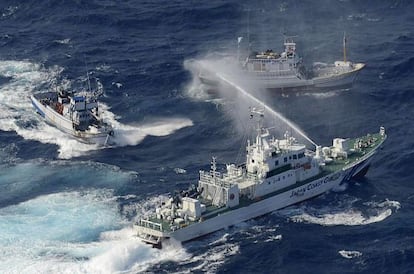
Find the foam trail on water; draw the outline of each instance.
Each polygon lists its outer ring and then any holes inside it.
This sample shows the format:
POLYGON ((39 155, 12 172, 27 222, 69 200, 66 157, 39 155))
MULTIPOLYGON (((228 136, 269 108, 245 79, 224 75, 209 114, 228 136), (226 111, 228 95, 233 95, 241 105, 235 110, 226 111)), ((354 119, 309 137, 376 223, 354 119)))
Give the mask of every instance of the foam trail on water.
POLYGON ((257 98, 252 95, 247 91, 232 81, 223 76, 222 74, 216 73, 216 76, 223 81, 235 88, 239 91, 244 95, 258 104, 264 106, 265 109, 288 125, 294 130, 308 141, 315 146, 317 146, 317 144, 313 141, 301 130, 292 122, 279 113, 274 110, 264 103, 257 98))
POLYGON ((318 209, 314 213, 315 209, 305 208, 307 209, 288 209, 280 211, 277 213, 284 214, 288 213, 290 221, 301 223, 311 223, 326 226, 339 226, 337 225, 354 226, 367 225, 385 220, 400 208, 400 203, 397 201, 386 200, 382 202, 373 202, 365 203, 364 206, 366 207, 364 211, 355 209, 352 202, 346 206, 348 208, 340 209, 335 209, 331 207, 323 209, 318 209), (368 215, 365 211, 371 212, 368 215))
POLYGON ((136 273, 141 272, 164 261, 180 261, 189 259, 189 255, 178 245, 170 245, 161 250, 155 249, 141 242, 134 236, 136 232, 129 223, 120 215, 116 198, 110 190, 84 190, 80 191, 64 192, 44 195, 18 204, 0 208, 0 273, 136 273))
MULTIPOLYGON (((34 92, 39 92, 60 74, 63 68, 55 67, 46 69, 37 64, 26 61, 0 61, 0 76, 10 78, 8 82, 0 86, 0 130, 7 131, 14 131, 25 139, 38 141, 47 144, 54 144, 58 146, 58 157, 66 159, 82 155, 90 151, 103 148, 95 144, 87 144, 75 139, 53 126, 46 123, 43 118, 37 115, 30 101, 30 95, 34 92)), ((149 135, 156 136, 163 136, 171 134, 181 128, 194 125, 189 118, 160 118, 155 123, 139 125, 126 125, 117 121, 114 114, 109 111, 109 107, 100 102, 101 116, 114 126, 116 136, 115 138, 116 146, 136 145, 149 135)), ((66 89, 70 89, 70 81, 60 84, 66 89)))
POLYGON ((347 259, 350 259, 362 256, 362 253, 358 251, 351 251, 341 250, 337 252, 343 257, 347 259))
POLYGON ((147 135, 154 136, 164 136, 169 135, 182 128, 192 126, 193 124, 192 120, 185 118, 176 117, 166 118, 159 118, 151 122, 142 124, 134 125, 123 124, 117 121, 114 113, 109 111, 109 107, 103 104, 100 104, 100 109, 104 111, 101 113, 101 117, 110 124, 111 124, 114 129, 116 135, 114 137, 116 145, 114 146, 119 146, 136 145, 142 141, 147 135))

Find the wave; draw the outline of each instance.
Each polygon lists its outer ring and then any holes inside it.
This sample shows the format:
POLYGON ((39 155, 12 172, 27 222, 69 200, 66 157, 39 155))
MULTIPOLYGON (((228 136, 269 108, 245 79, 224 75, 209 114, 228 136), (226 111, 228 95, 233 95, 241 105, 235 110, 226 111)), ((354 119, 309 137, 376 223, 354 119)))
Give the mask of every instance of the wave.
POLYGON ((162 250, 154 249, 150 246, 142 243, 134 236, 135 232, 128 222, 119 213, 116 198, 111 190, 89 190, 85 191, 64 192, 40 196, 28 201, 0 209, 0 253, 2 257, 0 264, 0 273, 92 273, 139 272, 165 261, 180 261, 189 259, 189 255, 178 245, 168 245, 162 250))
MULTIPOLYGON (((14 131, 25 139, 38 141, 47 144, 54 144, 58 146, 58 157, 66 159, 82 155, 90 151, 103 148, 93 144, 85 144, 73 138, 54 127, 46 123, 40 116, 36 114, 32 106, 29 98, 32 93, 46 86, 61 73, 62 68, 56 67, 48 69, 42 68, 41 65, 25 61, 0 61, 0 76, 11 78, 9 82, 0 87, 0 130, 7 131, 14 131)), ((165 136, 171 134, 179 129, 193 125, 192 121, 187 118, 159 118, 154 122, 149 124, 135 125, 126 125, 117 121, 114 113, 110 112, 107 105, 100 103, 101 115, 106 121, 113 125, 116 134, 115 141, 117 146, 135 145, 142 141, 147 135, 156 136, 165 136)), ((63 82, 64 89, 70 88, 71 82, 63 82)))
POLYGON ((400 203, 397 201, 386 200, 382 202, 372 201, 363 204, 363 208, 359 209, 353 206, 357 200, 350 201, 347 201, 347 204, 343 205, 338 208, 326 207, 322 209, 306 208, 308 207, 293 208, 282 210, 275 214, 287 215, 290 221, 301 223, 310 223, 325 226, 339 226, 337 225, 354 226, 365 225, 383 221, 400 208, 400 203))
POLYGON ((337 252, 343 257, 347 259, 350 259, 362 256, 362 253, 358 251, 351 251, 341 250, 337 252))
MULTIPOLYGON (((84 161, 78 162, 60 160, 54 161, 47 161, 39 159, 22 162, 12 156, 8 155, 4 162, 0 164, 0 194, 0 207, 23 202, 51 192, 62 191, 67 191, 68 189, 89 188, 98 188, 118 190, 124 185, 136 179, 137 175, 135 172, 122 171, 118 167, 96 162, 84 161)), ((0 156, 5 157, 1 152, 0 156)))

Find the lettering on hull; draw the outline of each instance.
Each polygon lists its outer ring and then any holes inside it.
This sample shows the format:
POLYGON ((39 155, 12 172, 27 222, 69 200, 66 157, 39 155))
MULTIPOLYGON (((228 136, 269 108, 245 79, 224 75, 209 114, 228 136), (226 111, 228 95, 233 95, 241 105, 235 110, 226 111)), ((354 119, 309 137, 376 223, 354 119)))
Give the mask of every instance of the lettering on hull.
POLYGON ((340 173, 335 173, 335 174, 325 177, 310 183, 300 188, 292 190, 291 193, 290 198, 293 197, 300 197, 304 195, 305 193, 318 188, 328 183, 336 180, 340 177, 340 173))

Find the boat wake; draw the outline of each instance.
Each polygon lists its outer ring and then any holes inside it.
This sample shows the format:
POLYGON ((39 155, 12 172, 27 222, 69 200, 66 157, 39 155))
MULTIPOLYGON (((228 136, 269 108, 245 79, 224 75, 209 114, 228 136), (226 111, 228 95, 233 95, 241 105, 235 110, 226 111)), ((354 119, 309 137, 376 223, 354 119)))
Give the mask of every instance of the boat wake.
POLYGON ((101 117, 105 120, 110 124, 111 124, 115 132, 114 140, 116 146, 138 145, 146 136, 165 136, 169 135, 182 128, 192 126, 193 122, 187 118, 155 118, 150 122, 141 124, 131 125, 119 123, 116 119, 115 114, 109 111, 109 107, 103 104, 99 104, 102 112, 101 117))
MULTIPOLYGON (((33 140, 48 144, 54 144, 58 146, 58 157, 66 159, 82 155, 92 150, 101 149, 96 144, 86 144, 74 139, 52 126, 46 123, 35 111, 30 102, 30 95, 52 81, 63 69, 56 67, 48 69, 43 68, 38 64, 33 63, 26 61, 0 61, 0 76, 9 80, 0 87, 0 130, 7 131, 14 131, 26 140, 33 140)), ((109 107, 100 103, 100 107, 103 112, 102 116, 114 127, 116 136, 115 141, 117 146, 135 145, 142 141, 147 135, 158 136, 163 136, 171 134, 181 128, 190 126, 193 124, 191 120, 186 118, 160 118, 156 123, 137 125, 127 125, 120 123, 115 119, 115 115, 109 111, 109 107)))
POLYGON ((158 250, 142 243, 138 239, 133 237, 135 233, 119 213, 115 198, 110 191, 96 190, 81 192, 66 192, 46 195, 15 205, 0 209, 1 254, 0 273, 90 273, 140 272, 163 261, 180 261, 185 259, 189 256, 184 250, 173 246, 167 246, 162 250, 158 250))
POLYGON ((0 152, 0 158, 2 161, 0 164, 0 207, 7 205, 24 202, 41 195, 45 195, 52 191, 68 191, 68 189, 85 188, 90 188, 117 189, 126 183, 137 180, 137 173, 130 171, 121 171, 118 167, 101 163, 86 161, 77 162, 63 160, 51 161, 37 159, 26 161, 22 161, 8 154, 13 154, 14 148, 3 148, 0 152))
POLYGON ((229 243, 228 238, 229 234, 226 233, 219 238, 208 243, 198 243, 197 248, 202 249, 207 246, 206 252, 202 254, 194 256, 188 260, 179 263, 183 266, 187 266, 191 265, 191 272, 215 273, 219 270, 221 266, 225 264, 229 257, 236 255, 240 253, 240 246, 236 243, 229 243))
MULTIPOLYGON (((296 208, 290 208, 279 211, 275 214, 280 214, 283 216, 287 216, 290 221, 302 223, 310 223, 325 226, 339 226, 337 225, 354 226, 365 225, 383 221, 400 208, 400 202, 387 200, 380 202, 367 202, 357 206, 354 204, 360 200, 349 201, 349 200, 336 208, 331 206, 324 208, 311 208, 303 206, 296 208)), ((347 194, 339 194, 345 196, 347 194)))
POLYGON ((163 261, 180 261, 188 259, 188 255, 180 246, 168 245, 161 251, 144 244, 133 235, 137 234, 119 207, 119 200, 126 200, 132 197, 114 195, 116 190, 129 183, 134 174, 123 171, 116 167, 92 162, 45 161, 41 160, 20 162, 17 158, 11 163, 5 162, 0 165, 0 205, 0 273, 99 273, 140 272, 163 261))

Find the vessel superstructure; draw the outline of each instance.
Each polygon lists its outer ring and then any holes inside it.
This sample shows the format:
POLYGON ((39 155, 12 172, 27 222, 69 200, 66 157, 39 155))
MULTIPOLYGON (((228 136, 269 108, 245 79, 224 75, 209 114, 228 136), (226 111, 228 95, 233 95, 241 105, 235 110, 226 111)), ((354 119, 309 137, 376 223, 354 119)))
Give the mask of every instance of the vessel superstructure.
POLYGON ((55 90, 34 94, 30 96, 31 101, 37 112, 50 124, 56 127, 62 131, 76 138, 82 142, 101 145, 109 145, 113 144, 114 132, 112 126, 101 119, 99 113, 98 96, 103 92, 100 90, 92 91, 88 90, 74 91, 70 91, 55 87, 55 90))
POLYGON ((280 140, 271 136, 267 128, 262 127, 263 112, 253 109, 252 115, 259 116, 256 139, 252 142, 248 141, 246 148, 246 161, 242 165, 227 164, 225 170, 221 172, 217 167, 216 158, 212 159, 210 171, 200 171, 197 186, 193 186, 188 190, 177 193, 161 204, 147 216, 142 216, 135 225, 138 236, 144 241, 158 247, 165 241, 171 238, 180 242, 188 241, 249 219, 257 217, 319 195, 341 185, 352 177, 365 175, 373 156, 381 146, 386 138, 385 130, 382 126, 379 132, 352 139, 334 138, 332 146, 326 147, 317 146, 315 150, 310 150, 287 133, 280 140))
POLYGON ((202 60, 193 62, 190 66, 194 67, 198 74, 198 78, 205 84, 218 84, 221 77, 227 77, 231 79, 242 79, 257 88, 264 88, 274 90, 302 90, 317 91, 322 89, 345 88, 352 86, 359 72, 365 67, 365 63, 354 63, 346 59, 346 39, 344 35, 343 49, 344 53, 344 59, 330 64, 317 62, 308 70, 304 65, 302 59, 297 52, 296 43, 292 37, 285 37, 284 42, 284 50, 279 53, 270 49, 260 52, 250 52, 246 58, 241 58, 238 52, 236 58, 231 56, 213 63, 202 60), (221 61, 227 68, 224 74, 218 67, 221 61), (227 64, 233 64, 232 67, 227 64))

